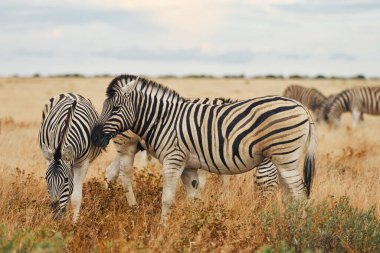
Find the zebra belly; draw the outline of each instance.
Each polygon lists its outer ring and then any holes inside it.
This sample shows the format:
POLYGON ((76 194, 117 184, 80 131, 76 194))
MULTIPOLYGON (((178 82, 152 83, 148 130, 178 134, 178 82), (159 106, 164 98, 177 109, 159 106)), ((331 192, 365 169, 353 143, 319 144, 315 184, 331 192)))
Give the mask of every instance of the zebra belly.
POLYGON ((217 162, 217 166, 216 166, 212 164, 207 164, 203 159, 199 159, 196 155, 190 155, 188 160, 186 164, 186 168, 190 168, 207 170, 207 171, 218 174, 229 174, 227 175, 238 174, 243 173, 251 170, 256 167, 262 162, 263 158, 263 156, 259 155, 255 155, 253 158, 248 161, 245 161, 245 167, 244 165, 238 166, 231 166, 227 168, 227 167, 222 164, 218 163, 217 162))

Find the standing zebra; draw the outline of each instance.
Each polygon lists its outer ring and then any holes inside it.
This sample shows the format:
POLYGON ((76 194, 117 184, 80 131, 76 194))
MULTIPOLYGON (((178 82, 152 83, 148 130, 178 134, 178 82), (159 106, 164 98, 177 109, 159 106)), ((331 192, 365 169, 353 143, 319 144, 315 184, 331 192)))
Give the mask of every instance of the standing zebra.
POLYGON ((162 218, 166 219, 174 201, 178 180, 184 171, 201 169, 220 174, 239 174, 249 171, 261 163, 265 157, 270 159, 277 168, 284 182, 294 197, 298 198, 309 195, 315 166, 314 157, 316 142, 315 128, 309 111, 301 104, 291 99, 278 96, 270 96, 235 102, 230 104, 216 105, 201 104, 189 102, 174 91, 152 81, 131 75, 122 75, 114 79, 107 88, 107 98, 104 102, 102 112, 97 124, 93 130, 92 138, 95 145, 101 147, 106 147, 111 139, 119 133, 130 129, 144 141, 150 153, 154 154, 163 164, 163 175, 162 218), (298 172, 298 165, 305 151, 304 175, 306 187, 298 172))
POLYGON ((340 122, 340 118, 342 113, 347 112, 352 112, 352 119, 353 127, 357 126, 358 122, 363 121, 363 113, 375 115, 380 115, 380 87, 356 87, 345 90, 335 96, 331 103, 329 103, 328 109, 325 114, 325 118, 331 125, 338 126, 340 122))
MULTIPOLYGON (((142 139, 131 131, 129 130, 112 138, 117 155, 107 168, 105 174, 106 186, 117 179, 119 174, 129 205, 133 206, 137 204, 133 189, 133 166, 134 158, 137 152, 147 149, 147 148, 142 139)), ((264 159, 262 163, 258 166, 255 174, 254 175, 254 182, 261 193, 265 196, 273 196, 274 190, 278 188, 279 182, 277 170, 273 163, 269 159, 264 159)), ((204 170, 198 170, 198 179, 191 173, 188 175, 185 170, 181 179, 184 184, 190 199, 198 196, 197 192, 202 191, 206 182, 206 179, 208 172, 204 170)), ((229 99, 221 98, 210 99, 206 98, 201 99, 197 99, 189 100, 189 102, 213 105, 230 104, 228 103, 236 102, 229 99)), ((223 180, 224 185, 228 184, 230 178, 225 176, 223 180)))
POLYGON ((48 190, 54 217, 56 217, 65 211, 70 194, 73 207, 73 221, 76 222, 78 218, 82 199, 82 191, 83 181, 86 175, 89 163, 97 157, 100 153, 101 149, 93 145, 90 138, 91 131, 96 122, 98 115, 90 101, 83 97, 76 94, 69 93, 61 94, 51 99, 44 107, 42 114, 42 121, 39 133, 39 144, 43 155, 47 162, 46 179, 48 186, 48 190))
POLYGON ((285 90, 283 94, 284 97, 287 97, 298 101, 307 106, 314 114, 317 122, 320 122, 320 120, 323 120, 323 109, 325 108, 327 101, 327 99, 321 92, 314 88, 308 88, 298 85, 289 85, 285 90))

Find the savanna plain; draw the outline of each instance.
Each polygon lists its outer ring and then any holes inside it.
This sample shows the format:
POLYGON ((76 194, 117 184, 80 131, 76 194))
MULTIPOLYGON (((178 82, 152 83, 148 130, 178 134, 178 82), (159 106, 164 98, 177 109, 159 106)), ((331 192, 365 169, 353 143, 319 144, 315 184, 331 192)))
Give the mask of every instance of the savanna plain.
MULTIPOLYGON (((352 129, 350 114, 344 114, 340 127, 336 129, 330 128, 324 123, 317 125, 318 141, 315 178, 310 200, 289 202, 281 191, 272 199, 265 201, 261 199, 253 183, 253 171, 242 175, 232 176, 230 186, 224 187, 216 175, 210 175, 201 200, 190 203, 181 184, 171 217, 165 225, 160 224, 161 198, 162 188, 161 165, 157 162, 146 164, 142 155, 138 155, 135 161, 135 190, 138 206, 134 208, 129 207, 121 186, 117 183, 107 190, 104 183, 104 172, 116 153, 112 144, 90 165, 84 187, 80 219, 75 226, 71 221, 72 210, 69 208, 66 216, 59 220, 52 220, 45 176, 45 162, 39 149, 37 139, 41 118, 42 107, 50 98, 60 93, 74 92, 91 99, 96 109, 100 112, 106 88, 112 78, 0 78, 0 251, 5 252, 225 252, 303 252, 308 250, 326 252, 380 252, 380 117, 364 115, 364 122, 352 129)), ((281 94, 287 85, 294 84, 317 88, 326 95, 332 94, 351 87, 363 85, 371 86, 380 85, 380 80, 319 80, 305 79, 295 80, 241 79, 163 79, 153 79, 177 91, 184 97, 227 97, 238 99, 281 94)))

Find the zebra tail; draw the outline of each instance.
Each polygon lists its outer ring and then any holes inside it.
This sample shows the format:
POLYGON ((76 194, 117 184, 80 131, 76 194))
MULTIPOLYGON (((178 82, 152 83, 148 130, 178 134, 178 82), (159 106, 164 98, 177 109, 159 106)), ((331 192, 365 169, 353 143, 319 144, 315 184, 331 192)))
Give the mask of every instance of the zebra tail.
POLYGON ((311 117, 309 116, 310 117, 308 142, 307 146, 306 155, 304 163, 304 180, 306 185, 307 197, 309 197, 310 196, 311 188, 315 171, 315 156, 317 140, 315 125, 311 117))

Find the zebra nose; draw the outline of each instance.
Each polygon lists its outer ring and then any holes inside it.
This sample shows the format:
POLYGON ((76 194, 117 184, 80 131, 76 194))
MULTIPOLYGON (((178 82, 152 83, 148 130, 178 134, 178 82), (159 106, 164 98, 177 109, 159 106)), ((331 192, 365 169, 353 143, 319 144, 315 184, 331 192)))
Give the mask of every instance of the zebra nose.
POLYGON ((197 189, 198 188, 198 184, 197 180, 193 180, 191 183, 193 187, 193 188, 197 189))
POLYGON ((58 211, 59 205, 59 201, 58 200, 56 201, 51 202, 50 207, 51 205, 51 208, 53 211, 54 212, 58 211))
POLYGON ((92 131, 91 138, 94 145, 99 147, 103 147, 107 146, 109 141, 105 134, 103 132, 103 125, 99 124, 96 124, 93 129, 92 131))

